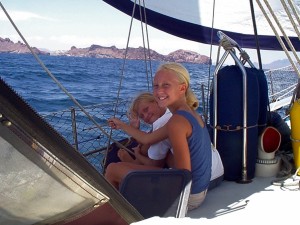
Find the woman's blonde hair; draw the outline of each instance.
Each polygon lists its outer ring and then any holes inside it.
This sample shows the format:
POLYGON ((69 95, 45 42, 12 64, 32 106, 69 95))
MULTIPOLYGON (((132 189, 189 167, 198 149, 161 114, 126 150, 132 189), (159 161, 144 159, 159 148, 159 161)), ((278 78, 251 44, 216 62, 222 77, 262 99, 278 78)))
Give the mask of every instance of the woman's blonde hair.
POLYGON ((145 92, 141 93, 133 99, 133 100, 129 108, 128 113, 135 117, 138 117, 138 113, 139 105, 141 102, 151 103, 156 102, 156 100, 152 93, 148 92, 145 92))
POLYGON ((178 63, 172 62, 169 63, 161 64, 157 71, 164 70, 169 70, 174 72, 178 78, 179 82, 183 84, 183 83, 187 85, 186 98, 187 104, 189 105, 191 109, 196 110, 199 106, 199 102, 193 91, 191 90, 190 85, 190 77, 189 73, 186 68, 182 65, 178 63))

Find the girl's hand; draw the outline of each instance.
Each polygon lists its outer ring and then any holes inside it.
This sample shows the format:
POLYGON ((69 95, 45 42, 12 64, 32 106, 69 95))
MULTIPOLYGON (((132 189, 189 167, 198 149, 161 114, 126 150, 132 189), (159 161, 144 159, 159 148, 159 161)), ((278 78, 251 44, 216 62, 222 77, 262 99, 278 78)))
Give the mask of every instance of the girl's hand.
POLYGON ((117 153, 118 156, 122 162, 133 162, 134 160, 131 156, 127 151, 123 149, 119 149, 117 153))
POLYGON ((139 145, 131 149, 135 150, 134 151, 135 156, 140 155, 141 155, 141 146, 139 145))
POLYGON ((137 128, 141 127, 140 126, 140 121, 138 117, 130 114, 127 114, 127 116, 129 120, 130 126, 137 128))
POLYGON ((120 120, 116 118, 111 118, 108 120, 108 124, 111 128, 116 129, 121 129, 123 124, 125 123, 120 120))

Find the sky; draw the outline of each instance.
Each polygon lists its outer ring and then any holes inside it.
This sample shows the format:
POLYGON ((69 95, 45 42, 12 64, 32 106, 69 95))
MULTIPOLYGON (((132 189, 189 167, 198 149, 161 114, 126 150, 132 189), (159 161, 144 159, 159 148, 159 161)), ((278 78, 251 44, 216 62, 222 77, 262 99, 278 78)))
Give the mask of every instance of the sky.
MULTIPOLYGON (((131 18, 111 6, 100 0, 0 0, 1 2, 28 43, 32 46, 53 51, 58 50, 68 50, 73 46, 80 48, 88 47, 93 44, 109 47, 114 45, 119 48, 125 48, 127 44, 131 18)), ((148 32, 150 48, 161 54, 168 54, 173 51, 181 49, 194 51, 202 55, 216 55, 217 47, 214 47, 212 53, 210 53, 211 46, 186 40, 170 35, 148 26, 148 32)), ((15 42, 22 40, 7 18, 1 8, 0 11, 0 38, 9 38, 15 42)), ((140 22, 134 20, 128 46, 135 47, 143 46, 141 27, 140 22)), ((277 51, 262 51, 263 63, 266 64, 276 60, 285 59, 285 54, 277 51)), ((251 62, 257 62, 256 51, 245 49, 250 56, 251 62)))

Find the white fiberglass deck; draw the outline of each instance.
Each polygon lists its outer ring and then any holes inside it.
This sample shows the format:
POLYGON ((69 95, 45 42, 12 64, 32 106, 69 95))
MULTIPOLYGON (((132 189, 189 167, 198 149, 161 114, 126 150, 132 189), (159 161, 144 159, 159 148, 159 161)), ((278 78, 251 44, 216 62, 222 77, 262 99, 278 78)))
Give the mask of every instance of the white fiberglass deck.
MULTIPOLYGON (((299 206, 300 200, 299 184, 300 178, 298 175, 297 180, 298 186, 283 187, 271 185, 271 182, 276 178, 265 178, 255 177, 250 184, 240 184, 233 182, 224 181, 220 186, 208 192, 206 199, 201 207, 188 213, 186 218, 161 218, 155 217, 133 224, 138 225, 166 224, 170 225, 203 224, 207 225, 212 224, 228 225, 239 224, 276 224, 297 223, 300 208, 299 206)), ((286 181, 289 183, 296 183, 291 178, 286 181)))

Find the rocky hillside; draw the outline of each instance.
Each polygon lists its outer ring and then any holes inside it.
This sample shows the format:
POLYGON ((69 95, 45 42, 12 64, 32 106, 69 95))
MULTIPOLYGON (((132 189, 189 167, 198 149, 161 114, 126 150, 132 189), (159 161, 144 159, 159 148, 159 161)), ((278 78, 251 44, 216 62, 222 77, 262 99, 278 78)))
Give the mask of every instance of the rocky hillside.
MULTIPOLYGON (((125 55, 125 49, 119 49, 114 46, 109 47, 105 47, 98 45, 92 45, 87 48, 77 48, 73 46, 70 50, 63 53, 59 53, 59 55, 64 55, 75 56, 86 57, 109 58, 116 58, 123 59, 125 55)), ((196 63, 207 64, 210 62, 208 56, 201 55, 195 52, 184 50, 178 50, 171 53, 167 55, 163 55, 153 50, 150 50, 150 55, 152 60, 165 61, 185 62, 196 63)), ((142 47, 137 48, 128 48, 127 53, 127 59, 134 59, 145 60, 145 51, 149 52, 142 47)))
MULTIPOLYGON (((4 39, 0 37, 0 53, 16 53, 20 54, 24 53, 28 53, 30 52, 26 45, 22 43, 19 41, 16 43, 12 42, 9 38, 6 38, 4 39)), ((42 51, 35 47, 32 47, 33 51, 37 54, 50 54, 47 52, 42 51)))
MULTIPOLYGON (((36 48, 33 48, 36 53, 39 54, 64 55, 66 56, 83 57, 109 58, 123 59, 125 55, 126 49, 119 49, 114 46, 109 47, 105 47, 98 45, 91 45, 90 47, 84 48, 76 48, 74 45, 69 51, 60 51, 49 53, 51 52, 42 51, 36 48)), ((169 54, 165 55, 160 54, 153 50, 150 50, 151 59, 159 61, 166 61, 185 62, 203 64, 209 64, 210 60, 208 56, 201 55, 195 52, 180 49, 169 54)), ((28 53, 30 52, 25 45, 20 42, 14 43, 9 38, 4 39, 0 38, 0 52, 19 53, 28 53)), ((148 53, 148 51, 141 47, 137 48, 129 48, 127 51, 127 59, 134 59, 143 60, 145 57, 145 51, 148 53)))

